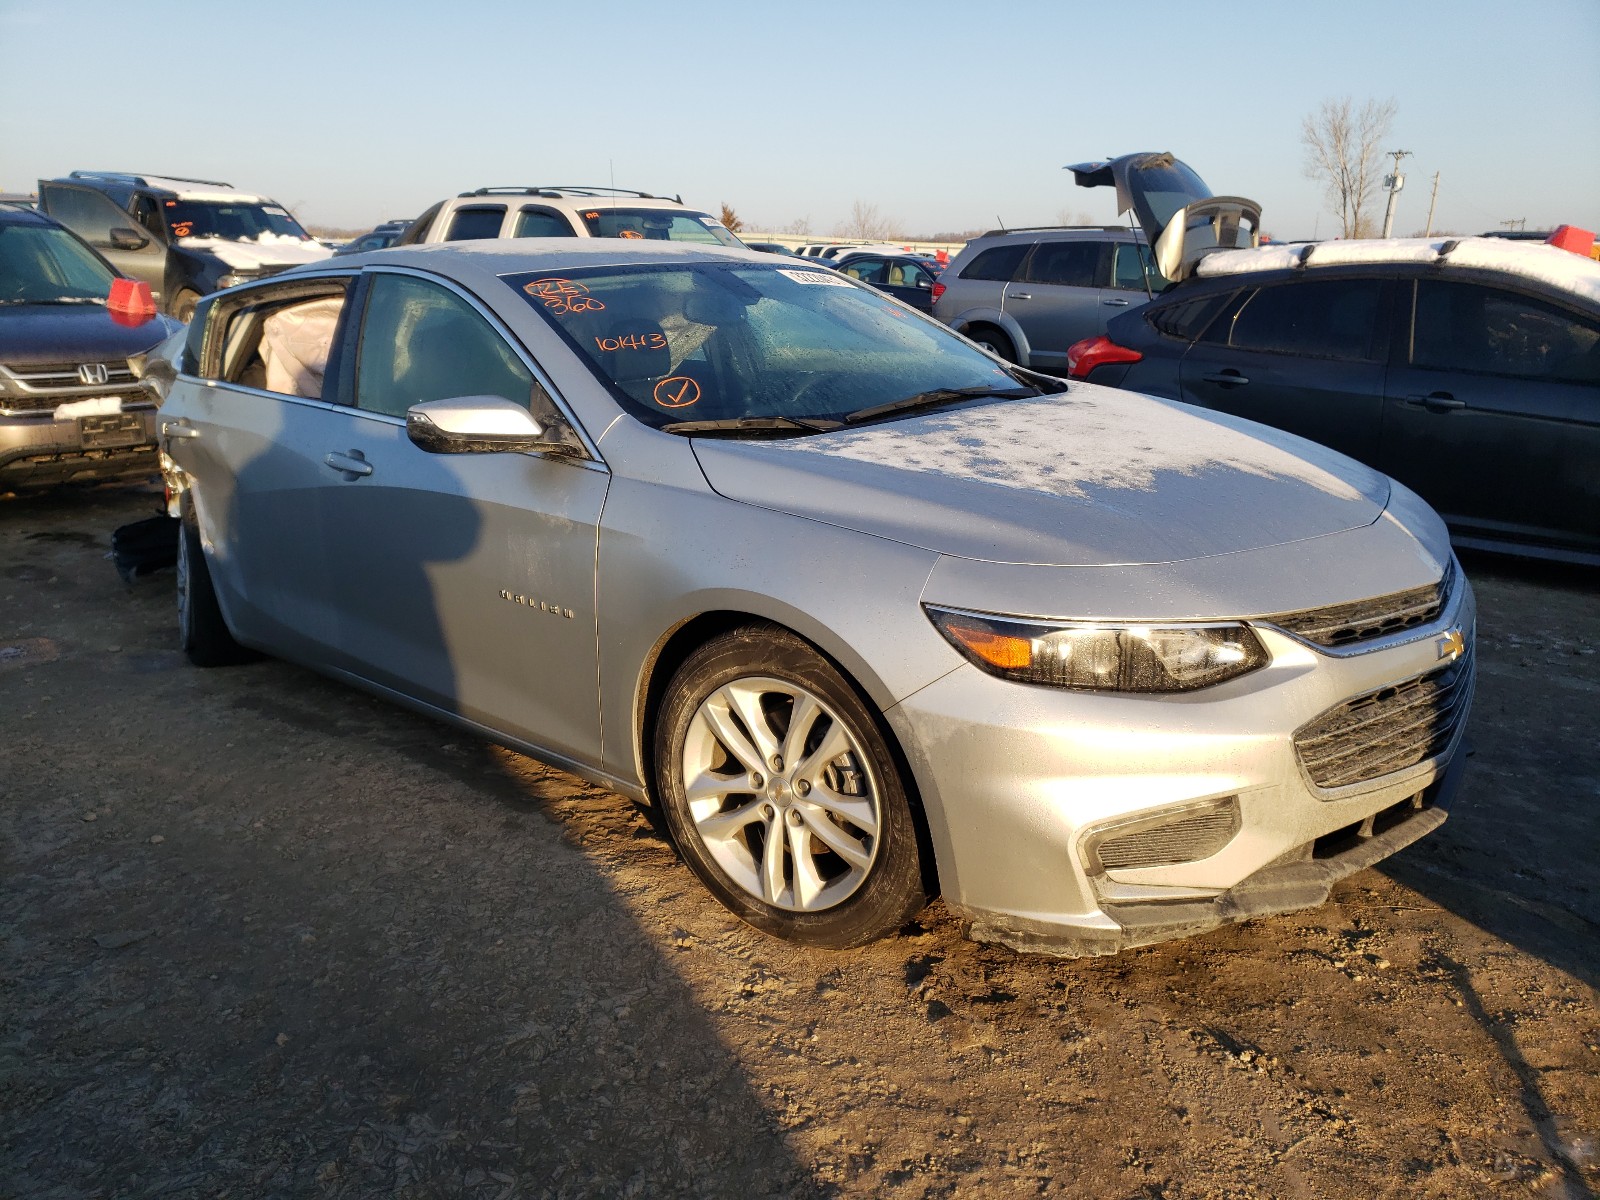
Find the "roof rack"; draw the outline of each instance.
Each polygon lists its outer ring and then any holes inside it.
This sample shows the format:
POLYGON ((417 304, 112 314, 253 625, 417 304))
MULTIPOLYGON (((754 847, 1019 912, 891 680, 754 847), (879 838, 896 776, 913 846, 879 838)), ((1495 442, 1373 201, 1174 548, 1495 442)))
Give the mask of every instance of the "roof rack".
POLYGON ((1083 230, 1121 232, 1129 227, 1121 225, 1041 225, 1039 226, 1005 227, 987 231, 980 236, 989 237, 1014 233, 1052 231, 1083 230))
POLYGON ((93 178, 120 181, 140 186, 151 186, 148 179, 153 178, 161 181, 200 184, 210 186, 233 188, 233 184, 227 182, 153 173, 140 173, 73 170, 70 174, 69 178, 93 178))
POLYGON ((483 187, 461 193, 462 197, 510 194, 528 194, 555 197, 580 197, 629 196, 644 199, 671 199, 681 204, 681 196, 672 197, 660 196, 642 191, 593 185, 508 185, 504 186, 483 187))

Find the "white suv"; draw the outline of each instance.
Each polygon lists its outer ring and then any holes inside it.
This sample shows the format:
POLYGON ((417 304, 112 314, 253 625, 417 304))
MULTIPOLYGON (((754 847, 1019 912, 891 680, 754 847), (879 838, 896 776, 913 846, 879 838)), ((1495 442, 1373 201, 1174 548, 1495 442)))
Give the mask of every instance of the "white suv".
POLYGON ((666 240, 738 247, 743 243, 716 218, 683 205, 680 197, 668 198, 637 191, 594 186, 540 185, 521 187, 483 187, 431 205, 399 238, 397 245, 497 238, 559 237, 618 237, 631 239, 666 240))

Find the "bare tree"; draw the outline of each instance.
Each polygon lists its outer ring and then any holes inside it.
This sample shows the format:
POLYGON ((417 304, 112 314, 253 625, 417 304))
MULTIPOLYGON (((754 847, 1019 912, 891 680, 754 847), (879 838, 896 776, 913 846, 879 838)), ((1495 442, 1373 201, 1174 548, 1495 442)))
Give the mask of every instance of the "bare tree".
POLYGON ((781 228, 778 232, 796 235, 809 236, 811 232, 811 220, 808 214, 794 220, 781 228))
POLYGON ((1328 199, 1341 219, 1343 237, 1370 237, 1373 221, 1366 208, 1379 179, 1383 141, 1388 137, 1396 112, 1396 101, 1368 99, 1357 111, 1350 96, 1335 100, 1325 100, 1314 113, 1304 117, 1301 140, 1306 149, 1305 174, 1325 186, 1328 199))
POLYGON ((841 235, 862 240, 883 240, 892 236, 899 223, 898 219, 882 215, 876 205, 857 199, 853 204, 851 216, 841 231, 841 235))
POLYGON ((1091 215, 1083 210, 1069 210, 1064 208, 1059 210, 1056 215, 1056 224, 1063 226, 1087 226, 1095 223, 1091 215))
POLYGON ((743 223, 734 210, 725 202, 721 203, 721 222, 729 231, 738 232, 743 228, 743 223))

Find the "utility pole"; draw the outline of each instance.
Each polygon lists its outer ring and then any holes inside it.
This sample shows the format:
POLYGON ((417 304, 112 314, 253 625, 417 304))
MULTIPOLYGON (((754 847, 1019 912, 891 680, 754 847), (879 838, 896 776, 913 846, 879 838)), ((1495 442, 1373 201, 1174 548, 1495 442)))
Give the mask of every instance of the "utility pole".
POLYGON ((1431 236, 1431 227, 1435 209, 1440 176, 1440 172, 1436 172, 1433 179, 1432 190, 1424 236, 1431 236))
POLYGON ((1385 185, 1389 193, 1382 230, 1382 238, 1389 238, 1391 234, 1397 195, 1404 185, 1404 177, 1399 170, 1400 162, 1403 157, 1412 156, 1410 151, 1399 150, 1387 152, 1394 160, 1394 171, 1385 177, 1385 185))
POLYGON ((1520 218, 1516 219, 1509 219, 1500 221, 1499 224, 1505 227, 1509 230, 1521 231, 1525 229, 1526 223, 1526 218, 1520 218))

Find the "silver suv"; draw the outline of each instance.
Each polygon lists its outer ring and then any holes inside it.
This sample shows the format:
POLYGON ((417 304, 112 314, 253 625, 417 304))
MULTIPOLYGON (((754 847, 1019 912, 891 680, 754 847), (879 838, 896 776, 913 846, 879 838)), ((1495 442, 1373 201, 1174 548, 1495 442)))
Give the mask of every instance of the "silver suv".
POLYGON ((1066 370, 1066 350, 1079 339, 1104 333, 1108 318, 1142 305, 1169 284, 1156 270, 1148 245, 1139 232, 1120 226, 1044 227, 991 231, 968 242, 933 287, 933 316, 1007 360, 1046 370, 1066 370))
POLYGON ((683 205, 680 197, 667 198, 640 191, 583 185, 534 185, 503 187, 481 187, 431 205, 398 239, 396 245, 502 238, 558 237, 613 237, 642 240, 663 240, 738 247, 744 244, 715 217, 683 205))

